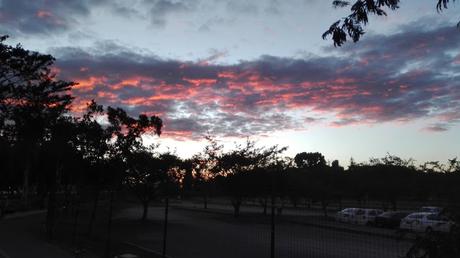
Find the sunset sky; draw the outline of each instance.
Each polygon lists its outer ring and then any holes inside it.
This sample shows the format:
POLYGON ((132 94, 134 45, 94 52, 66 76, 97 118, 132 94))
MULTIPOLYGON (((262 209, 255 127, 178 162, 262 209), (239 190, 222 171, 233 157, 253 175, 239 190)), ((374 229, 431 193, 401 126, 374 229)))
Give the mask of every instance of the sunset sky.
POLYGON ((346 9, 333 9, 330 0, 133 0, 0 0, 0 34, 10 34, 9 44, 21 43, 25 48, 51 54, 57 58, 55 70, 59 78, 79 82, 73 91, 76 97, 73 107, 74 112, 80 112, 87 101, 94 98, 100 104, 123 107, 132 115, 143 113, 159 115, 165 122, 164 133, 160 139, 149 139, 186 157, 202 150, 206 133, 217 136, 228 146, 249 136, 261 145, 277 144, 290 147, 286 154, 292 156, 299 152, 320 151, 330 160, 339 159, 344 166, 352 156, 358 162, 389 153, 420 162, 460 157, 460 29, 455 28, 460 16, 459 2, 441 13, 435 11, 435 0, 402 0, 401 8, 387 17, 372 17, 363 41, 336 49, 330 40, 322 40, 321 35, 333 22, 348 13, 346 9))

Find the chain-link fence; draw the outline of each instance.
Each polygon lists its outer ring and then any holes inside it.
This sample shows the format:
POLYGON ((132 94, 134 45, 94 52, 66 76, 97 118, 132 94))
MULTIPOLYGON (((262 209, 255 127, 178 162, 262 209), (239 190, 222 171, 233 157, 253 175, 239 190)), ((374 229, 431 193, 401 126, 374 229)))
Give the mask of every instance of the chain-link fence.
MULTIPOLYGON (((339 203, 331 203, 325 208, 322 204, 305 200, 294 202, 275 198, 273 209, 271 199, 244 199, 238 217, 235 217, 234 208, 229 198, 218 198, 208 199, 206 209, 202 199, 195 198, 187 199, 171 198, 167 218, 167 231, 165 231, 165 215, 166 207, 164 201, 155 203, 149 208, 148 220, 141 221, 143 211, 141 205, 128 198, 117 198, 113 205, 113 213, 110 217, 110 198, 107 194, 99 199, 97 206, 90 202, 81 202, 80 206, 74 206, 69 214, 60 216, 56 228, 56 237, 63 245, 76 250, 86 250, 100 257, 113 257, 125 254, 132 254, 138 257, 170 257, 174 258, 215 257, 287 258, 306 257, 348 257, 352 258, 367 257, 405 257, 414 242, 416 234, 403 234, 397 222, 376 224, 375 216, 382 212, 381 204, 377 202, 360 203, 352 201, 343 201, 339 203), (348 210, 349 216, 340 211, 348 208, 357 208, 348 210), (368 212, 366 216, 362 215, 363 211, 368 212)), ((405 213, 417 212, 425 205, 407 201, 400 204, 400 210, 405 213)))

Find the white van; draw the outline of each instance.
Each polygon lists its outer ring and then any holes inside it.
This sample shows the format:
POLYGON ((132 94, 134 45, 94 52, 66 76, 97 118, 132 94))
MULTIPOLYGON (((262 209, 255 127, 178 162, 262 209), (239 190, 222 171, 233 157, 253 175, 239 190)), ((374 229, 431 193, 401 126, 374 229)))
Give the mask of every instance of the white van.
POLYGON ((356 214, 357 213, 363 210, 364 209, 358 208, 346 208, 336 213, 335 219, 339 222, 352 222, 356 214))
POLYGON ((375 222, 375 218, 379 215, 383 213, 383 210, 379 209, 360 209, 355 215, 352 220, 351 222, 356 224, 363 225, 373 225, 375 222))

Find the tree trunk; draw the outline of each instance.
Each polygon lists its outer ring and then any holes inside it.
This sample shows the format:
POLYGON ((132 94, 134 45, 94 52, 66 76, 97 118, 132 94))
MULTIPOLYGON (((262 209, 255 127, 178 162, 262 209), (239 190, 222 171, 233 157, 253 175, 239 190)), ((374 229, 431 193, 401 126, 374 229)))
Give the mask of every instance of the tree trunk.
POLYGON ((240 213, 240 209, 241 203, 242 202, 240 198, 235 198, 237 199, 232 200, 232 205, 234 209, 234 216, 235 218, 239 217, 240 213))
POLYGON ((293 197, 292 199, 291 197, 291 201, 294 208, 297 208, 298 206, 298 198, 297 197, 293 197))
POLYGON ((277 208, 277 215, 280 216, 282 215, 283 207, 284 206, 280 206, 278 207, 277 208))
POLYGON ((382 208, 385 212, 386 211, 388 210, 388 206, 386 201, 383 201, 381 202, 382 208))
POLYGON ((170 198, 166 197, 165 202, 165 208, 164 219, 163 236, 163 244, 162 253, 162 257, 166 257, 167 236, 168 228, 168 219, 169 203, 169 199, 170 198))
POLYGON ((145 202, 144 200, 142 204, 143 208, 143 212, 141 220, 144 221, 146 221, 148 217, 149 206, 149 202, 147 199, 145 202))
POLYGON ((238 204, 234 205, 234 217, 237 218, 239 217, 240 211, 240 206, 241 205, 238 204))
POLYGON ((323 200, 322 199, 321 203, 323 211, 324 216, 327 217, 328 217, 328 213, 327 208, 328 204, 327 201, 323 200))
POLYGON ((114 195, 114 190, 111 190, 110 195, 109 212, 108 217, 107 232, 106 243, 105 256, 106 258, 110 258, 111 256, 111 240, 112 222, 113 207, 114 195))
POLYGON ((397 209, 397 201, 393 199, 392 201, 391 199, 392 208, 395 212, 397 209))
POLYGON ((46 221, 46 231, 48 240, 51 241, 53 238, 53 231, 55 222, 56 204, 56 198, 57 184, 56 179, 57 181, 57 175, 59 172, 59 161, 56 167, 56 169, 53 174, 52 172, 49 179, 49 188, 48 203, 46 221))
POLYGON ((80 200, 77 199, 76 201, 77 201, 76 207, 74 220, 72 234, 72 246, 77 246, 78 248, 77 241, 77 233, 78 223, 80 208, 80 200))
POLYGON ((36 152, 35 149, 35 144, 31 144, 33 145, 28 147, 30 148, 24 151, 25 155, 26 155, 25 160, 25 165, 23 173, 23 197, 22 195, 24 205, 26 209, 30 208, 30 173, 32 166, 32 164, 35 159, 36 152))
POLYGON ((283 210, 284 206, 284 202, 282 198, 279 198, 279 205, 276 210, 277 210, 277 215, 280 216, 282 215, 283 210))
MULTIPOLYGON (((270 253, 270 257, 273 258, 275 257, 275 198, 273 188, 272 186, 271 203, 271 230, 270 253)), ((273 180, 272 183, 273 185, 273 180)))
POLYGON ((31 166, 31 158, 29 157, 30 158, 26 158, 24 171, 23 172, 23 196, 22 194, 23 201, 25 208, 29 208, 29 178, 31 166))
POLYGON ((310 209, 311 207, 311 200, 305 199, 305 205, 307 209, 310 209))
POLYGON ((98 206, 100 192, 98 188, 95 192, 95 196, 94 200, 93 207, 89 223, 88 228, 87 236, 91 235, 93 227, 94 222, 96 217, 97 206, 98 206))
POLYGON ((56 193, 55 189, 50 189, 48 200, 47 214, 46 219, 46 232, 48 240, 49 241, 51 241, 53 237, 53 231, 55 219, 56 199, 56 193))
POLYGON ((70 194, 71 195, 68 184, 67 186, 66 184, 64 187, 64 205, 63 209, 64 207, 63 213, 64 211, 64 215, 66 218, 69 214, 69 212, 71 204, 70 198, 71 198, 70 194))
POLYGON ((208 197, 206 193, 203 197, 204 210, 205 209, 209 208, 208 207, 208 197))
POLYGON ((267 214, 267 203, 268 201, 266 196, 264 199, 260 200, 261 203, 263 207, 263 215, 266 216, 267 214))

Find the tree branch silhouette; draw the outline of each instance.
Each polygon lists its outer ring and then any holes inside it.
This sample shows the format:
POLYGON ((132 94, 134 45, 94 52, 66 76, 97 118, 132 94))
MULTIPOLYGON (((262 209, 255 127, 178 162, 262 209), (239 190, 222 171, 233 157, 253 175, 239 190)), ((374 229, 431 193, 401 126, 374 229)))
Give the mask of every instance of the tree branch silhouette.
MULTIPOLYGON (((353 42, 358 42, 365 33, 364 28, 369 22, 369 15, 387 16, 387 12, 383 9, 388 9, 395 12, 399 7, 400 0, 356 0, 352 5, 351 1, 345 1, 337 0, 332 2, 333 7, 338 8, 343 8, 351 6, 350 9, 351 13, 347 16, 335 22, 323 33, 322 38, 326 39, 330 36, 334 42, 334 46, 339 47, 346 43, 349 38, 353 40, 353 42)), ((441 12, 445 9, 447 9, 450 2, 455 2, 455 0, 437 0, 436 8, 437 12, 441 12)), ((456 26, 460 28, 460 21, 456 26)))

